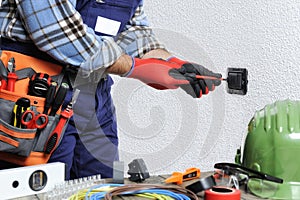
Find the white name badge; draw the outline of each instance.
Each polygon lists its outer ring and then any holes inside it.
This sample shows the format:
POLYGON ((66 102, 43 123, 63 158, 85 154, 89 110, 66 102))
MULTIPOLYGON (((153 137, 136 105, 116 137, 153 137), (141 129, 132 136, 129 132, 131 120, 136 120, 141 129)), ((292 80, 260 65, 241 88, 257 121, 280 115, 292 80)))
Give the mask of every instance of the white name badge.
POLYGON ((116 36, 119 30, 121 23, 121 22, 114 20, 106 18, 99 16, 98 15, 96 24, 95 29, 95 31, 98 32, 109 35, 116 36))

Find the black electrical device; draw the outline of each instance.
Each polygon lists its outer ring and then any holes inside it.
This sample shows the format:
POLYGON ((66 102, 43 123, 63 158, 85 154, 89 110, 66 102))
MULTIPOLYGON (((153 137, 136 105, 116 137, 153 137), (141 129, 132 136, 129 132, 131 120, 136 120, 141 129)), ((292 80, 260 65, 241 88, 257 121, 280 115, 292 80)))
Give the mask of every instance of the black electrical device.
POLYGON ((227 92, 231 94, 245 95, 247 92, 248 77, 248 73, 247 69, 243 68, 228 68, 227 81, 227 92))
POLYGON ((130 163, 128 164, 129 168, 128 173, 130 175, 129 180, 135 182, 141 182, 150 177, 150 175, 147 168, 145 163, 143 159, 139 158, 141 159, 135 159, 130 163))

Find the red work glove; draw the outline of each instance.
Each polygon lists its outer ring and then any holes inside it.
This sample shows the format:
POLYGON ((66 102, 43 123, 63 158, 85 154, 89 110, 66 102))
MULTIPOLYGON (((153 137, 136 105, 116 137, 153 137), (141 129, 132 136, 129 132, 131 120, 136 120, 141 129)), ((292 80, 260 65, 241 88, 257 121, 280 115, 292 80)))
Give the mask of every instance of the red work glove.
MULTIPOLYGON (((197 68, 189 66, 192 64, 185 65, 188 63, 182 65, 177 63, 154 58, 144 59, 133 58, 133 65, 131 71, 125 75, 126 77, 139 79, 143 82, 157 89, 175 89, 180 87, 193 97, 201 97, 203 93, 206 94, 208 93, 208 87, 205 83, 207 81, 197 79, 195 75, 212 75, 217 76, 205 68, 197 64, 197 68)), ((221 81, 216 81, 219 85, 221 81)), ((210 79, 209 83, 213 82, 210 79)))
MULTIPOLYGON (((215 73, 198 64, 194 63, 192 63, 179 59, 175 57, 168 58, 168 62, 179 65, 180 67, 176 69, 179 72, 185 76, 185 78, 189 80, 191 85, 193 89, 196 94, 200 94, 199 95, 201 98, 202 94, 207 94, 215 89, 215 86, 219 86, 221 83, 222 75, 218 73, 215 73), (206 79, 202 79, 196 78, 196 74, 205 77, 209 77, 206 79)), ((189 89, 187 88, 183 88, 187 93, 194 92, 192 91, 186 91, 189 89)), ((176 72, 175 74, 171 76, 176 77, 176 72)), ((180 86, 183 87, 187 87, 185 86, 180 86)))
POLYGON ((170 63, 165 61, 165 60, 160 59, 152 58, 145 59, 133 58, 133 65, 131 71, 125 75, 126 77, 138 79, 152 87, 156 88, 157 89, 175 89, 184 84, 189 84, 189 81, 185 79, 183 75, 182 75, 178 72, 174 73, 177 74, 177 79, 169 75, 169 71, 174 68, 178 68, 177 64, 170 63), (181 77, 179 80, 178 77, 182 76, 181 77))

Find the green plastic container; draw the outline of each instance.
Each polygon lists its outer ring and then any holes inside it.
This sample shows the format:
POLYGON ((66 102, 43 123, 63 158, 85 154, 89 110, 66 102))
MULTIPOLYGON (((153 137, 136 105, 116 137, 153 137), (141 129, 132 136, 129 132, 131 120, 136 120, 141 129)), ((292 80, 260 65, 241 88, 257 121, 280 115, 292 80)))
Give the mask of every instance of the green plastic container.
POLYGON ((278 101, 272 104, 264 106, 264 109, 257 111, 248 126, 248 132, 243 149, 242 162, 240 159, 239 161, 240 155, 236 155, 236 162, 246 167, 281 178, 284 180, 283 184, 274 183, 255 179, 250 179, 248 185, 249 188, 252 193, 260 197, 274 199, 300 199, 300 101, 284 100, 286 101, 278 101))

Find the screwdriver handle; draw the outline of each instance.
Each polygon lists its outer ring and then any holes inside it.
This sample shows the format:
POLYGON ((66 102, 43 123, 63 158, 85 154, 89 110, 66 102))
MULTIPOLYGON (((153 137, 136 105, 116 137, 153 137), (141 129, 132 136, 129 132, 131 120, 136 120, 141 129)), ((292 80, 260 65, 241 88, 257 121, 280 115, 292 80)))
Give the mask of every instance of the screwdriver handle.
POLYGON ((47 154, 51 154, 55 149, 57 145, 60 140, 63 129, 67 121, 73 114, 73 110, 71 109, 66 109, 61 113, 59 121, 57 125, 49 137, 44 148, 44 152, 47 154))
POLYGON ((63 102, 66 96, 67 92, 69 88, 69 87, 67 83, 62 83, 57 92, 55 96, 54 102, 53 103, 52 108, 49 115, 52 116, 54 116, 59 109, 63 102))
POLYGON ((51 107, 52 102, 53 103, 55 95, 57 84, 56 82, 52 82, 47 92, 46 97, 44 108, 43 114, 46 114, 47 116, 50 107, 51 107))

